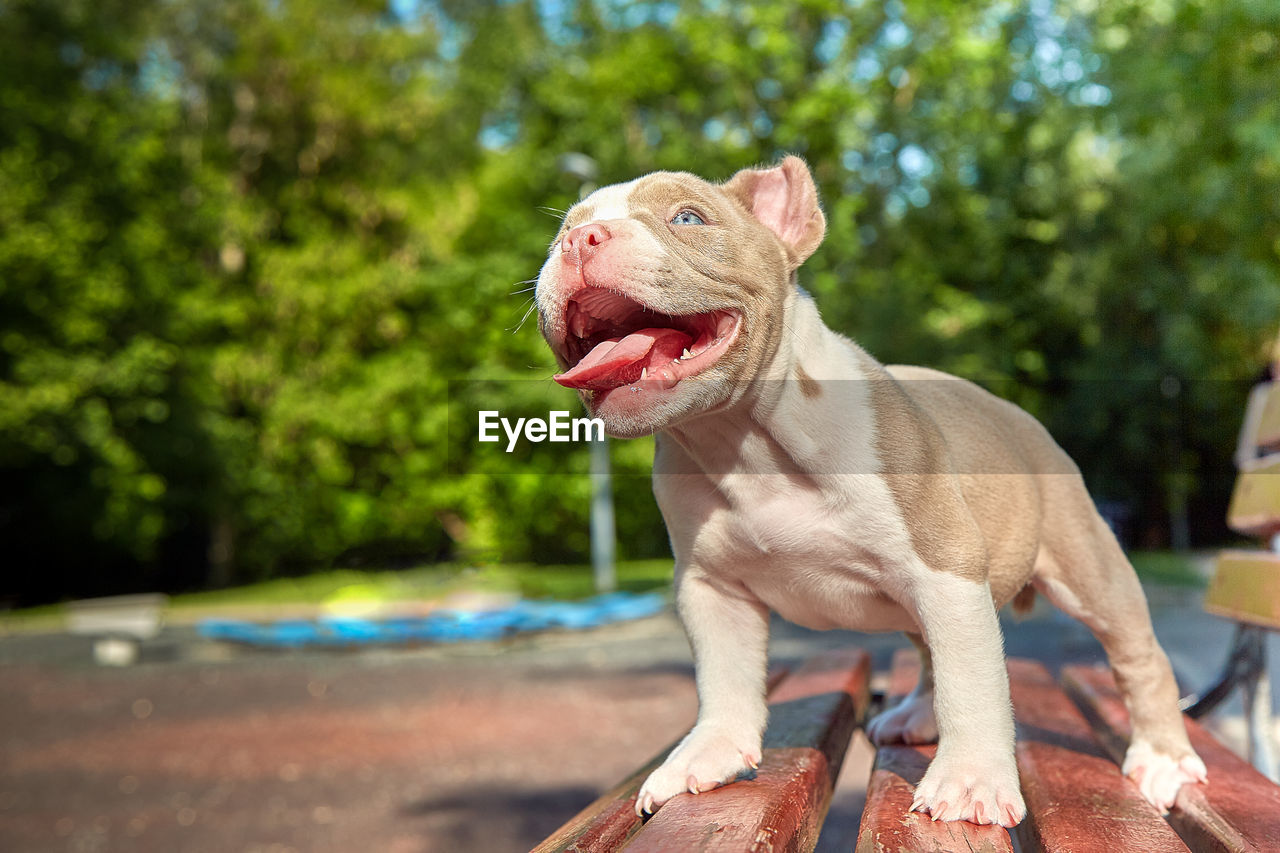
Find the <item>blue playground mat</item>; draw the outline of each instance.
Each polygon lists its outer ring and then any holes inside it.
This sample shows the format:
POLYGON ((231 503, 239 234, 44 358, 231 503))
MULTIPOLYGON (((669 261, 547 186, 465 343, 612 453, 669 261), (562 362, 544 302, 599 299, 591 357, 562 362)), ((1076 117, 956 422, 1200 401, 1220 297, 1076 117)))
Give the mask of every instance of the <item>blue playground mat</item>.
POLYGON ((517 633, 554 629, 580 630, 597 627, 608 623, 643 618, 660 612, 666 605, 664 597, 657 593, 638 594, 615 592, 576 602, 542 600, 526 600, 500 610, 477 612, 439 610, 424 617, 375 620, 345 617, 324 617, 314 620, 284 620, 264 624, 238 620, 208 619, 198 624, 199 635, 204 638, 252 645, 294 648, 309 646, 345 647, 350 646, 457 642, 498 639, 517 633))

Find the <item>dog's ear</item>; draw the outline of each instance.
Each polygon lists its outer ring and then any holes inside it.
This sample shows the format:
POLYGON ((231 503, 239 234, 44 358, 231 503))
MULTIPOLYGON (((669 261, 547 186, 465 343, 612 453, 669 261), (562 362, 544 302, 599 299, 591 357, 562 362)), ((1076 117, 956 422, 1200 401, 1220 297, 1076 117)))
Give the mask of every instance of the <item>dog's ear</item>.
POLYGON ((825 231, 825 218, 819 206, 816 188, 808 166, 801 158, 790 154, 775 167, 767 169, 747 169, 738 172, 723 185, 724 190, 741 201, 748 210, 777 236, 787 251, 791 269, 797 268, 813 253, 822 241, 825 231))

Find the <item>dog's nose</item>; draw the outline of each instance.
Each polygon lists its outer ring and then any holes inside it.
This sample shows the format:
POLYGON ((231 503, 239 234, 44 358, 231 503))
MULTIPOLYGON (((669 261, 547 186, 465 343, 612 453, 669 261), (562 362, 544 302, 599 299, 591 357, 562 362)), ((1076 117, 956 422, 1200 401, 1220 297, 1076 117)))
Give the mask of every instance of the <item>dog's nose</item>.
POLYGON ((608 229, 601 223, 590 223, 575 227, 566 234, 561 243, 562 253, 573 257, 580 262, 585 260, 595 253, 612 236, 608 229))

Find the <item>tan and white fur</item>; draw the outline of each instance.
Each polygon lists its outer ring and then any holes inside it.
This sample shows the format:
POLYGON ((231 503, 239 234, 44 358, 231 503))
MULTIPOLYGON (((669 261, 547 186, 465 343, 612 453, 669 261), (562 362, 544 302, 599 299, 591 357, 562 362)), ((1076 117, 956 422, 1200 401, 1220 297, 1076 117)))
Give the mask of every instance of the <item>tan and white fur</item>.
POLYGON ((867 733, 878 743, 939 741, 937 755, 917 787, 913 808, 939 819, 1015 825, 1026 815, 1014 757, 1014 728, 997 609, 1031 587, 1089 626, 1104 646, 1133 719, 1133 737, 1122 768, 1154 805, 1167 810, 1183 784, 1205 781, 1205 768, 1187 740, 1170 665, 1154 637, 1143 593, 1128 560, 1096 510, 1074 465, 1034 418, 973 384, 924 368, 881 365, 857 345, 825 326, 813 300, 797 287, 797 269, 822 241, 826 226, 811 175, 803 161, 790 156, 771 169, 743 170, 721 185, 682 173, 658 173, 598 190, 570 210, 537 282, 541 331, 566 369, 588 344, 574 348, 569 319, 599 291, 624 296, 657 315, 700 320, 704 346, 672 364, 665 382, 646 379, 608 391, 585 390, 582 399, 614 436, 658 435, 653 484, 674 551, 677 608, 693 649, 700 708, 696 725, 638 792, 637 811, 652 811, 675 795, 728 783, 761 760, 769 611, 807 627, 906 632, 922 651, 923 671, 914 693, 870 722, 867 733))

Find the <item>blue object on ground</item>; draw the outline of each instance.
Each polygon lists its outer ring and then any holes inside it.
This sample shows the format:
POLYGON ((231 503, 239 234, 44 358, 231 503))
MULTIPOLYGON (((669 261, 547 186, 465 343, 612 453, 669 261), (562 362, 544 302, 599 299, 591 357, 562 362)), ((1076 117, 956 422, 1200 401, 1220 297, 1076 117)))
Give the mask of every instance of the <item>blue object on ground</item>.
POLYGON ((320 628, 329 632, 335 641, 346 643, 359 643, 373 641, 381 641, 384 636, 384 630, 379 623, 363 619, 347 617, 333 617, 322 619, 319 623, 320 628))
POLYGON ((288 620, 277 622, 268 627, 268 635, 275 644, 296 647, 324 642, 326 635, 319 625, 305 620, 288 620))
POLYGON ((264 641, 266 632, 265 627, 252 623, 233 620, 217 619, 205 619, 199 625, 199 634, 204 637, 244 643, 260 643, 264 641))
POLYGON ((199 635, 205 638, 253 645, 282 647, 325 646, 347 646, 425 642, 446 643, 498 639, 511 634, 552 629, 583 630, 614 622, 643 618, 660 612, 667 604, 662 594, 614 592, 577 602, 542 600, 522 600, 509 607, 491 611, 436 611, 422 618, 400 618, 374 620, 345 617, 328 617, 316 620, 285 620, 265 625, 236 620, 208 619, 198 624, 199 635))

